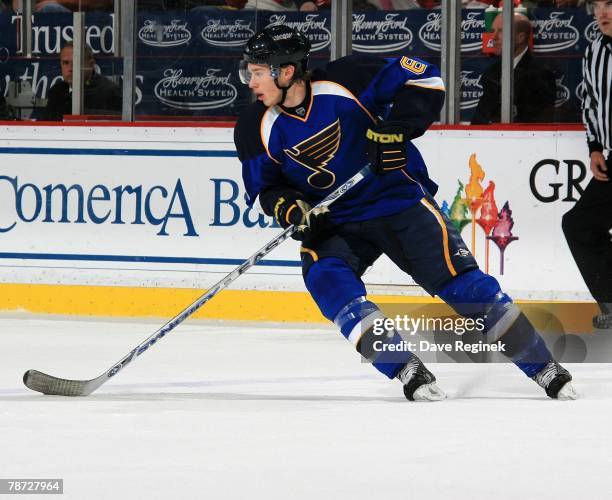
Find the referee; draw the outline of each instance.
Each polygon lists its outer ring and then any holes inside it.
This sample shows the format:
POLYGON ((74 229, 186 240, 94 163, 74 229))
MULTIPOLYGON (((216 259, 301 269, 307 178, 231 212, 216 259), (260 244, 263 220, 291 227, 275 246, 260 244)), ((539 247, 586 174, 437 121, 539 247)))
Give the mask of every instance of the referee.
POLYGON ((570 249, 589 290, 601 308, 601 313, 593 318, 593 327, 600 329, 612 329, 612 243, 610 231, 612 227, 612 95, 612 0, 596 0, 589 2, 601 32, 586 50, 583 60, 583 78, 584 82, 582 110, 590 156, 590 168, 594 176, 579 200, 571 210, 564 215, 562 227, 570 249))

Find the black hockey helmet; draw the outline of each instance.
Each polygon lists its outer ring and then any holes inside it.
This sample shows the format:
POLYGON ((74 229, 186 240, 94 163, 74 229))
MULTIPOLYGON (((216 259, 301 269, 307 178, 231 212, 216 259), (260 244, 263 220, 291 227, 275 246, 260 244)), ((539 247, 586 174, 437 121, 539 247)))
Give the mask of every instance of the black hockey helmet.
POLYGON ((272 77, 276 79, 282 66, 293 65, 296 69, 294 79, 301 77, 307 70, 309 54, 311 45, 306 36, 296 30, 285 25, 272 25, 263 29, 250 38, 246 45, 240 67, 240 78, 243 83, 248 84, 251 76, 247 70, 247 64, 265 64, 270 66, 272 77))

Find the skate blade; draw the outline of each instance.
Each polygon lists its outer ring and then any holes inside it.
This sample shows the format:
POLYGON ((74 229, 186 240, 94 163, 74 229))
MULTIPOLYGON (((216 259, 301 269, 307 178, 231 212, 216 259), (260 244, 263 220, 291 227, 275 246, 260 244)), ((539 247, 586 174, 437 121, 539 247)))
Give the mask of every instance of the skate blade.
POLYGON ((575 400, 579 397, 571 382, 567 382, 559 391, 557 395, 557 399, 562 400, 575 400))
POLYGON ((434 382, 429 384, 425 384, 416 389, 413 395, 414 401, 421 402, 431 402, 444 400, 447 396, 445 392, 440 389, 434 382))

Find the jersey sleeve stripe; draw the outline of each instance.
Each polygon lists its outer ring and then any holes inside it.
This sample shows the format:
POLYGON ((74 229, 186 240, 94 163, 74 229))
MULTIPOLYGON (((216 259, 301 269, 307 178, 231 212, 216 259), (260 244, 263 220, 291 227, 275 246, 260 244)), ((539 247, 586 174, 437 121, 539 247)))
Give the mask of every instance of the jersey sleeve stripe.
POLYGON ((432 89, 445 91, 445 87, 442 78, 438 77, 431 77, 425 79, 407 80, 405 83, 406 86, 417 86, 432 89))

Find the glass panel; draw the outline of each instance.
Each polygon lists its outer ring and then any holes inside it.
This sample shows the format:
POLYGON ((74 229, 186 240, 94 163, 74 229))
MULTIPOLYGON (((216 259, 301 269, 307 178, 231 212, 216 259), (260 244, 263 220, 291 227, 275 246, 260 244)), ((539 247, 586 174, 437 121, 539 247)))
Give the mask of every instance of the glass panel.
POLYGON ((136 105, 137 120, 181 119, 186 120, 233 120, 251 100, 251 94, 247 86, 241 84, 238 75, 238 66, 246 42, 258 30, 268 25, 281 23, 294 26, 306 33, 313 45, 311 67, 325 64, 329 59, 330 29, 330 12, 325 0, 305 2, 266 0, 190 0, 161 2, 153 1, 138 1, 137 54, 137 83, 141 99, 136 105))
MULTIPOLYGON (((598 30, 596 24, 593 19, 584 8, 565 7, 556 9, 546 8, 537 8, 529 11, 529 15, 533 28, 533 51, 534 57, 539 63, 553 70, 555 74, 554 121, 559 122, 581 122, 580 101, 578 94, 579 87, 582 81, 582 58, 587 47, 594 38, 598 30)), ((573 5, 578 2, 569 0, 566 4, 573 5)), ((539 2, 539 4, 549 4, 555 2, 539 2)))
POLYGON ((277 0, 248 0, 258 7, 257 29, 259 30, 271 25, 280 24, 288 25, 304 33, 311 43, 311 51, 309 65, 310 70, 323 67, 329 62, 331 38, 331 13, 329 9, 330 0, 304 1, 300 0, 284 2, 283 7, 275 8, 273 4, 277 0))
MULTIPOLYGON (((581 81, 581 59, 587 44, 592 37, 595 28, 584 8, 567 7, 551 8, 555 5, 577 5, 579 2, 529 1, 517 5, 515 17, 515 56, 513 121, 527 123, 580 122, 580 103, 576 93, 581 81), (539 8, 543 5, 549 8, 539 8)), ((499 56, 502 44, 501 37, 502 18, 498 15, 497 2, 491 1, 492 5, 476 14, 468 10, 463 11, 464 33, 462 51, 462 121, 474 123, 496 123, 500 122, 501 89, 500 85, 501 63, 499 56), (465 38, 466 28, 471 29, 477 24, 470 17, 477 19, 478 30, 483 31, 481 48, 472 51, 469 40, 465 38)))
MULTIPOLYGON (((238 82, 237 65, 246 40, 257 30, 275 22, 294 25, 306 33, 313 45, 311 67, 322 66, 328 62, 331 37, 329 0, 140 0, 138 4, 136 87, 138 119, 234 119, 251 99, 248 89, 238 82)), ((85 114, 120 114, 120 104, 115 97, 121 84, 122 62, 114 57, 113 0, 33 0, 32 59, 24 59, 20 52, 20 22, 21 0, 0 0, 0 118, 39 119, 49 116, 45 109, 53 87, 63 82, 60 63, 60 49, 73 40, 72 13, 80 9, 86 12, 86 41, 95 60, 95 74, 102 76, 103 91, 91 91, 85 102, 85 114)), ((581 80, 581 59, 587 45, 598 32, 595 22, 585 9, 576 7, 580 2, 563 2, 564 8, 554 0, 524 1, 519 8, 529 19, 532 29, 528 53, 535 71, 515 76, 516 120, 525 121, 580 122, 578 91, 581 80), (547 75, 542 84, 534 84, 543 73, 553 74, 554 90, 547 75), (531 108, 523 103, 535 97, 537 106, 531 108), (546 99, 552 103, 552 112, 546 110, 546 99)), ((438 0, 355 0, 353 16, 353 52, 388 57, 407 53, 440 64, 440 33, 441 17, 438 0)), ((463 1, 462 48, 461 120, 468 123, 474 120, 485 89, 499 87, 499 80, 490 76, 496 57, 485 52, 494 49, 493 34, 485 34, 485 23, 491 31, 493 21, 491 7, 487 12, 483 9, 497 0, 463 1)), ((499 96, 496 101, 486 121, 499 122, 499 96)))
POLYGON ((86 23, 85 41, 89 53, 84 69, 85 83, 85 114, 120 114, 119 76, 122 66, 117 64, 113 56, 112 0, 65 0, 51 1, 33 0, 32 40, 32 58, 22 58, 20 43, 22 1, 16 1, 4 2, 0 14, 0 95, 4 96, 5 106, 0 101, 0 116, 16 119, 60 120, 72 113, 71 88, 71 59, 73 36, 73 12, 81 10, 86 12, 86 23))
POLYGON ((375 55, 385 57, 397 57, 408 54, 440 66, 440 36, 441 14, 439 7, 440 2, 433 0, 354 0, 353 7, 353 53, 375 55))
MULTIPOLYGON (((460 121, 469 123, 472 119, 482 97, 483 93, 483 72, 491 63, 491 58, 490 48, 486 48, 490 43, 487 37, 485 27, 491 24, 493 15, 490 10, 485 10, 487 3, 483 2, 464 2, 465 7, 462 11, 461 60, 461 74, 460 121)), ((501 102, 501 93, 496 103, 497 122, 499 117, 501 102)), ((497 8, 493 14, 497 15, 497 8)))
POLYGON ((15 66, 18 49, 18 17, 11 2, 2 2, 0 5, 0 120, 7 120, 14 119, 18 114, 15 109, 16 101, 12 99, 13 89, 17 80, 17 70, 15 66))
POLYGON ((242 106, 249 101, 248 89, 242 87, 238 79, 237 68, 244 44, 255 31, 256 11, 249 10, 222 9, 197 1, 169 2, 163 7, 159 1, 138 1, 137 32, 137 85, 141 96, 136 105, 137 120, 181 119, 194 120, 210 119, 223 120, 236 118, 242 106))

